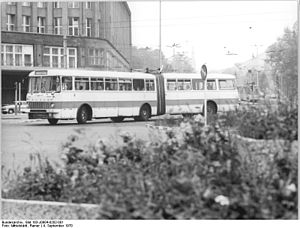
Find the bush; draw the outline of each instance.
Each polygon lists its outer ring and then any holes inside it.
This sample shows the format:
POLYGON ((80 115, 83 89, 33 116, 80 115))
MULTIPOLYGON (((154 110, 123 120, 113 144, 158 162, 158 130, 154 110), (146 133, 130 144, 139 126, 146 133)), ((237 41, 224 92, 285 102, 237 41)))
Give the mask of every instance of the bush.
POLYGON ((297 140, 298 138, 298 107, 292 107, 284 103, 280 103, 278 109, 275 109, 268 105, 247 106, 231 111, 227 112, 223 114, 218 117, 219 121, 222 123, 222 127, 225 127, 237 130, 240 135, 251 138, 258 139, 282 139, 290 141, 297 140))
POLYGON ((39 165, 34 169, 30 167, 25 168, 23 174, 14 180, 14 184, 2 191, 3 198, 12 198, 98 204, 104 210, 99 210, 99 219, 278 219, 297 219, 297 160, 295 156, 287 151, 283 154, 272 153, 266 158, 267 168, 262 172, 255 170, 256 161, 242 159, 240 153, 237 149, 235 138, 221 128, 217 124, 213 126, 204 126, 202 118, 198 117, 183 120, 179 127, 161 131, 154 130, 151 135, 155 135, 149 143, 138 139, 127 133, 121 134, 122 143, 100 139, 96 143, 90 142, 85 136, 84 131, 79 130, 69 137, 68 141, 63 146, 64 167, 57 167, 39 157, 39 165))

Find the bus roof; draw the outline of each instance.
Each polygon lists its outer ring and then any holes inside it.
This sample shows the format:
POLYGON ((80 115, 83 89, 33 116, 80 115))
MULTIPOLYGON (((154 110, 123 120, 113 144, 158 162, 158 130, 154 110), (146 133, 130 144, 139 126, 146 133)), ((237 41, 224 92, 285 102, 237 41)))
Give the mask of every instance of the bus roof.
POLYGON ((89 70, 69 69, 48 69, 46 70, 37 70, 33 71, 28 75, 31 76, 42 76, 40 75, 47 76, 74 76, 87 77, 91 76, 96 77, 115 77, 134 78, 147 78, 151 79, 155 78, 155 75, 147 73, 139 72, 127 72, 107 71, 101 71, 89 70))
MULTIPOLYGON (((201 77, 200 73, 163 73, 163 76, 168 79, 173 78, 180 78, 184 79, 193 78, 197 78, 201 79, 201 77)), ((207 75, 208 80, 209 79, 234 79, 236 78, 235 75, 229 74, 211 73, 207 75)))

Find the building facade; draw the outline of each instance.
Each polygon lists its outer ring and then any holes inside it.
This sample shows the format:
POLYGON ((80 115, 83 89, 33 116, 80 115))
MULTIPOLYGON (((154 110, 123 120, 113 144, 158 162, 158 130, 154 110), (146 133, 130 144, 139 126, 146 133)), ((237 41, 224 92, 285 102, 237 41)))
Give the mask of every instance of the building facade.
POLYGON ((11 103, 15 98, 15 82, 22 82, 22 91, 21 96, 23 100, 26 96, 27 82, 26 77, 30 71, 37 69, 58 68, 82 68, 94 70, 130 71, 131 47, 131 12, 126 2, 71 2, 1 2, 1 56, 2 92, 2 104, 7 103, 11 103))

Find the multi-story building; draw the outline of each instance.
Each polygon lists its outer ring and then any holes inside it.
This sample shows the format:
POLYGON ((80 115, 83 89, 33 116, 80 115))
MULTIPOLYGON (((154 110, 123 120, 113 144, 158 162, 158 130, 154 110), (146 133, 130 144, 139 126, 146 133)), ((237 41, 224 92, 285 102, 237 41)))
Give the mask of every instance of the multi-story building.
POLYGON ((26 98, 27 82, 26 77, 30 71, 37 69, 58 68, 81 68, 102 70, 123 71, 129 71, 130 67, 131 51, 131 12, 126 2, 57 2, 1 2, 1 45, 2 103, 9 103, 14 100, 15 88, 14 86, 15 82, 22 82, 22 99, 26 98))

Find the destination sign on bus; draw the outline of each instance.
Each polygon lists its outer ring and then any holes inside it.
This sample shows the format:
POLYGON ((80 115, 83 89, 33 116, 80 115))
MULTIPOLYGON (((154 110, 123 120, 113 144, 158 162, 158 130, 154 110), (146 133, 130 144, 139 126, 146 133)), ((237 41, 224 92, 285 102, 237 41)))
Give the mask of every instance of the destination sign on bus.
POLYGON ((47 70, 37 70, 36 72, 35 70, 35 75, 47 75, 47 70))

